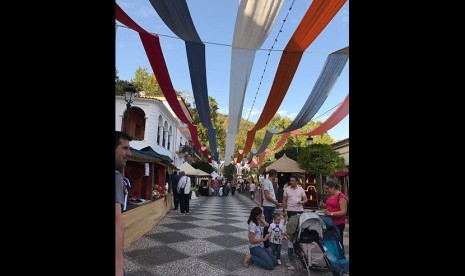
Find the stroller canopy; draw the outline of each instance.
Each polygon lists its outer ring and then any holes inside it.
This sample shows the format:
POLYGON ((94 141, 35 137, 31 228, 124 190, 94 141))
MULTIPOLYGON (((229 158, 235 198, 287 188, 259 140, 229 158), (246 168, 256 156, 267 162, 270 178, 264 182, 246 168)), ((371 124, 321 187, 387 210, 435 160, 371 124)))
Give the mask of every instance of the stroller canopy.
POLYGON ((305 212, 300 215, 299 220, 299 231, 298 238, 300 238, 300 233, 305 229, 311 230, 315 230, 318 234, 321 239, 323 236, 323 230, 324 224, 323 222, 318 215, 312 212, 305 212))

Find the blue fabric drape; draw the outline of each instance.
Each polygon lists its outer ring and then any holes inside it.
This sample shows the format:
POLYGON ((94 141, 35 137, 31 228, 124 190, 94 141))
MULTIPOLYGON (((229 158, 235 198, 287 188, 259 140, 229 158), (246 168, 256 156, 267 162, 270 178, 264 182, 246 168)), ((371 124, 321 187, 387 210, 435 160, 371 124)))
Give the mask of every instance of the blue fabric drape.
POLYGON ((208 93, 206 79, 205 49, 205 46, 202 44, 191 42, 185 41, 189 70, 190 72, 191 82, 197 110, 199 114, 200 119, 205 128, 209 129, 213 128, 211 121, 210 110, 208 98, 208 93))
POLYGON ((160 17, 163 21, 170 29, 174 33, 179 37, 185 41, 190 41, 199 43, 203 43, 202 42, 196 30, 188 8, 187 4, 185 0, 150 0, 150 2, 160 17))
POLYGON ((201 122, 207 130, 210 147, 216 161, 219 158, 216 140, 216 132, 211 122, 210 110, 208 98, 208 91, 206 77, 206 70, 205 47, 200 38, 196 30, 187 5, 186 0, 150 0, 150 2, 160 17, 173 33, 185 41, 187 56, 192 88, 196 106, 199 116, 201 122))

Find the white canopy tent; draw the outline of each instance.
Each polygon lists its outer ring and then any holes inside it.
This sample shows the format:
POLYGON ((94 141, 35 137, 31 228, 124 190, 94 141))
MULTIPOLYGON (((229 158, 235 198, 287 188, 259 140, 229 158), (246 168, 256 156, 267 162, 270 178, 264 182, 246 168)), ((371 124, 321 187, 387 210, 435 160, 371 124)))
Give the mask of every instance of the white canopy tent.
POLYGON ((197 170, 188 163, 186 162, 179 166, 178 165, 178 169, 181 171, 184 171, 186 175, 198 176, 197 175, 197 170))

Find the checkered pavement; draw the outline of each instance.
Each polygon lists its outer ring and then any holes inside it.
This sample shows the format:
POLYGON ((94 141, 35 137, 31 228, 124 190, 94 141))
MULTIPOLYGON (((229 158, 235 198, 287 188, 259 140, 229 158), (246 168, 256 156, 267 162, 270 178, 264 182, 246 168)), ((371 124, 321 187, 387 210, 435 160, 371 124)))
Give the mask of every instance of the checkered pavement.
MULTIPOLYGON (((125 269, 128 276, 137 275, 174 275, 178 276, 191 275, 272 275, 307 275, 306 270, 302 269, 296 258, 294 262, 295 271, 288 270, 284 264, 288 262, 287 257, 287 246, 283 244, 281 254, 283 265, 279 265, 271 271, 267 271, 253 264, 246 269, 242 265, 248 246, 247 220, 251 210, 257 204, 244 195, 236 192, 235 196, 219 197, 199 197, 195 200, 190 200, 190 212, 187 216, 179 214, 179 210, 175 211, 171 210, 154 228, 128 247, 125 251, 125 269)), ((311 275, 323 275, 316 272, 311 275)))

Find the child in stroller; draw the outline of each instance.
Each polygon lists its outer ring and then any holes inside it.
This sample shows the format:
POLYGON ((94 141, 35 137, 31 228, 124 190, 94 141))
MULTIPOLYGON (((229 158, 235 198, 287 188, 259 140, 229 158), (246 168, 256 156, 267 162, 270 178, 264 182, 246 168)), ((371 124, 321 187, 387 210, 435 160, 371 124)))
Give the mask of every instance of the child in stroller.
POLYGON ((328 272, 335 276, 349 275, 349 263, 342 251, 342 246, 339 241, 339 231, 330 218, 325 216, 319 216, 312 212, 305 212, 299 215, 291 217, 288 222, 287 233, 292 237, 295 253, 310 276, 310 269, 328 272))

